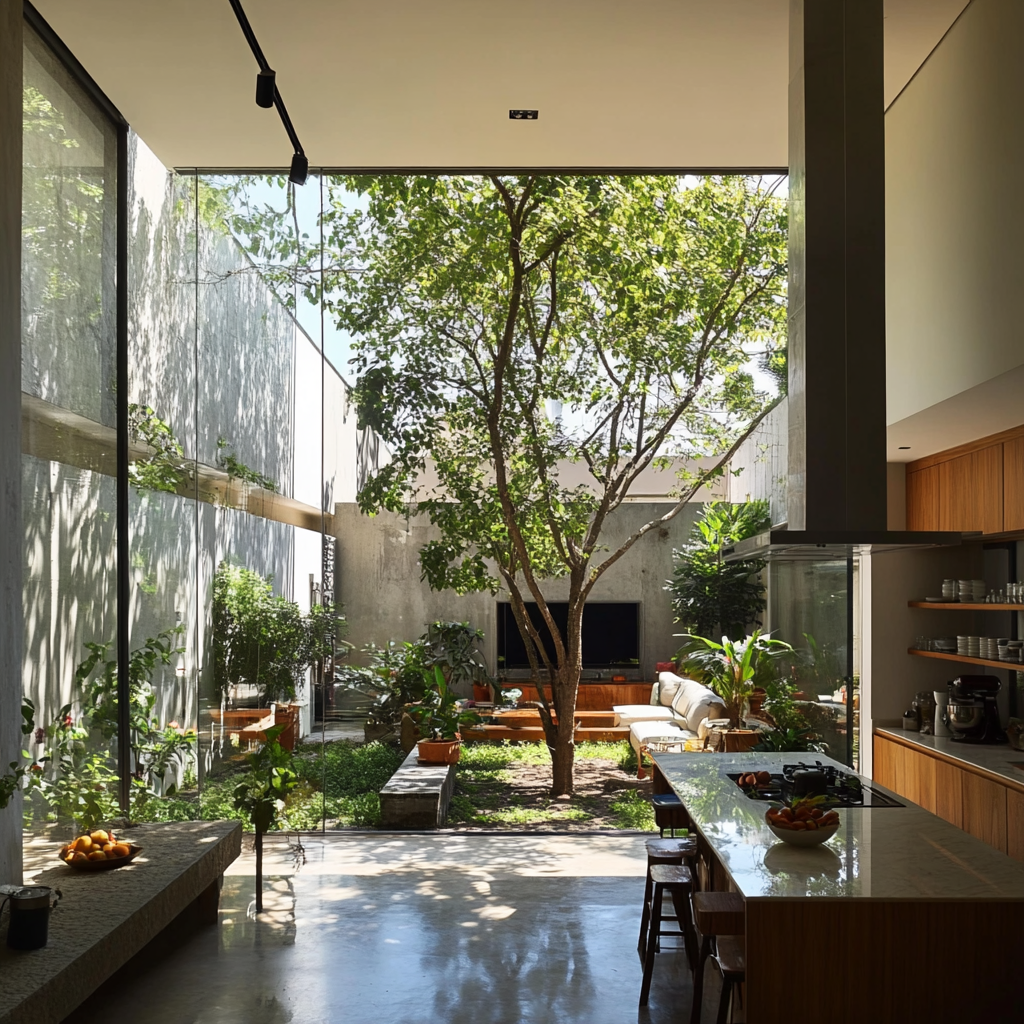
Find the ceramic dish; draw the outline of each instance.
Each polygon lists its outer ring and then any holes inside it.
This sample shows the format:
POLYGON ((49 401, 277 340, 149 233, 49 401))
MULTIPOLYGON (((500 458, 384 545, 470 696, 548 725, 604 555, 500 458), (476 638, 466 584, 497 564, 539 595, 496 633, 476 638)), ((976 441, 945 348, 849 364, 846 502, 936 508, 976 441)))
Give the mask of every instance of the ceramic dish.
POLYGON ((128 843, 129 851, 127 855, 115 860, 93 861, 87 860, 83 862, 71 863, 64 860, 67 850, 67 846, 62 847, 58 854, 61 860, 68 867, 76 871, 91 872, 116 869, 132 862, 142 851, 143 847, 128 843))
POLYGON ((812 830, 795 830, 778 828, 771 823, 766 821, 767 826, 778 839, 795 846, 809 847, 819 845, 831 839, 839 828, 839 823, 829 826, 812 830))

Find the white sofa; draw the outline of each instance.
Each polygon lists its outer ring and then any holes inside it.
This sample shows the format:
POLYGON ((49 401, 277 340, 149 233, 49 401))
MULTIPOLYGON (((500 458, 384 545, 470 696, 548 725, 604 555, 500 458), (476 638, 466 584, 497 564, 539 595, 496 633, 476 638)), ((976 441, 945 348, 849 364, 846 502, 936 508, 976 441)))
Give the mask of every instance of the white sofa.
POLYGON ((620 705, 613 708, 619 717, 619 724, 630 726, 630 742, 640 760, 644 746, 653 741, 660 740, 679 741, 683 739, 699 737, 701 724, 706 720, 725 717, 725 708, 719 696, 699 682, 668 672, 661 672, 652 690, 651 701, 648 705, 620 705))

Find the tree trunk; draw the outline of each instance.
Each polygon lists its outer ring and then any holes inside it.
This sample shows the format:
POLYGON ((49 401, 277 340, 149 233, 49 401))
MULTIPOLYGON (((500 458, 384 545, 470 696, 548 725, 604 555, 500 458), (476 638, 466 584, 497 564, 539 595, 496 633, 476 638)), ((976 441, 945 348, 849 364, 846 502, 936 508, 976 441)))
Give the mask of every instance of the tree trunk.
POLYGON ((572 795, 574 788, 573 772, 575 749, 575 714, 582 664, 581 634, 583 603, 571 599, 565 637, 565 662, 559 666, 559 670, 552 684, 552 695, 558 722, 554 730, 555 742, 551 744, 552 768, 552 797, 572 795))
POLYGON ((262 833, 258 828, 255 833, 256 886, 256 914, 261 913, 263 909, 262 861, 262 833))

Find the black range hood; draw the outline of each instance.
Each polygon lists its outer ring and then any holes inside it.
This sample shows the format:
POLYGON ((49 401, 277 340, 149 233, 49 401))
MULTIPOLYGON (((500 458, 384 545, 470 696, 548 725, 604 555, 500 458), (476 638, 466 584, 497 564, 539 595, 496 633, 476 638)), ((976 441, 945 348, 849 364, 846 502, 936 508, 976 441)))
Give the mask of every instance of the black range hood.
POLYGON ((761 533, 723 549, 723 559, 728 562, 751 559, 782 560, 808 559, 812 560, 839 559, 861 554, 934 547, 956 546, 962 542, 963 536, 960 532, 940 531, 790 530, 784 525, 761 533))

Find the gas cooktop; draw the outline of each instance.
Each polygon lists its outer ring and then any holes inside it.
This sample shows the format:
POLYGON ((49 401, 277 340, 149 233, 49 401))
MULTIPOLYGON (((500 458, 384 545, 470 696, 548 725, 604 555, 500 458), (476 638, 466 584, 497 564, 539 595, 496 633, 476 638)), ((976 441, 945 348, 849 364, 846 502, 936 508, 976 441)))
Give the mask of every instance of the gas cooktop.
MULTIPOLYGON (((768 801, 789 801, 803 794, 797 794, 793 775, 802 771, 820 772, 824 784, 818 791, 824 798, 820 805, 823 809, 849 807, 875 808, 882 807, 903 807, 902 803, 873 787, 862 782, 858 776, 844 772, 833 766, 817 761, 813 764, 802 762, 783 764, 781 773, 771 773, 769 783, 741 787, 747 795, 753 799, 768 801)), ((728 773, 729 777, 738 783, 739 779, 750 773, 728 773)))

